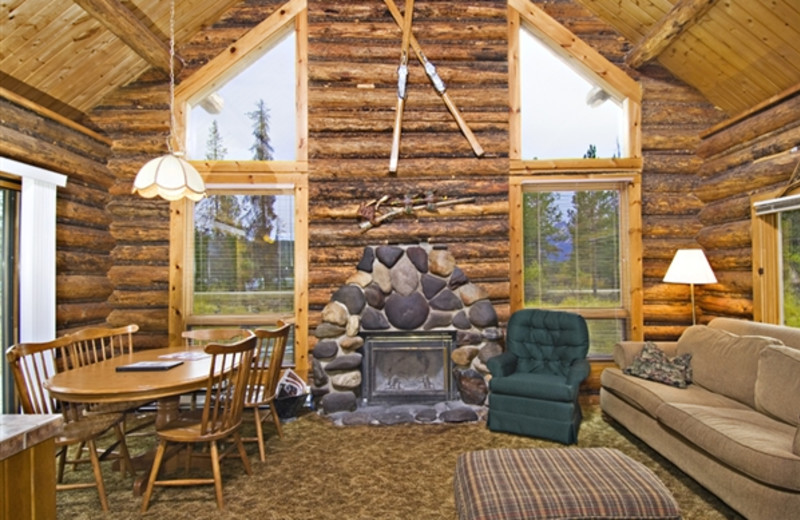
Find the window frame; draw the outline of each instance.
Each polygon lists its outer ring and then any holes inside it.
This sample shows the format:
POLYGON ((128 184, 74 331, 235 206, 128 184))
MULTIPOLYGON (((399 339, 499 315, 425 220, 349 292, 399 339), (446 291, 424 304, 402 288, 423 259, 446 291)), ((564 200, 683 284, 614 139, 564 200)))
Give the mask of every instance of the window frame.
MULTIPOLYGON (((523 190, 526 183, 558 182, 581 183, 614 182, 627 179, 627 207, 620 206, 620 222, 627 221, 627 229, 622 230, 620 240, 627 240, 627 247, 621 247, 622 275, 627 278, 624 283, 623 302, 628 307, 621 313, 627 321, 627 339, 643 341, 643 290, 641 192, 642 155, 641 118, 642 89, 641 85, 533 3, 526 0, 508 0, 509 77, 510 114, 509 125, 510 158, 509 195, 510 221, 510 312, 522 309, 524 304, 524 273, 522 214, 523 190), (521 159, 521 94, 520 33, 523 29, 529 31, 592 81, 622 101, 628 124, 628 134, 624 158, 592 158, 525 160, 521 159)), ((588 319, 599 316, 593 310, 580 310, 581 315, 588 319)))
MULTIPOLYGON (((176 126, 175 139, 185 144, 188 107, 197 102, 263 55, 265 51, 294 28, 296 51, 296 151, 294 161, 191 161, 203 178, 209 193, 219 190, 228 192, 240 190, 244 193, 261 188, 279 187, 294 190, 295 266, 294 314, 291 320, 294 325, 294 369, 303 376, 309 371, 308 350, 308 99, 307 79, 308 29, 306 0, 290 0, 180 84, 175 93, 176 126)), ((169 345, 181 345, 181 331, 193 326, 252 326, 265 325, 262 315, 192 316, 190 294, 194 283, 192 270, 194 250, 188 246, 193 243, 193 202, 185 200, 170 202, 169 345)))
POLYGON ((779 228, 779 216, 781 211, 771 212, 759 215, 756 210, 757 203, 800 195, 800 188, 788 190, 784 189, 776 190, 754 195, 750 197, 751 213, 752 262, 753 298, 753 321, 775 324, 782 324, 783 311, 782 298, 782 291, 783 276, 781 266, 781 244, 779 228))

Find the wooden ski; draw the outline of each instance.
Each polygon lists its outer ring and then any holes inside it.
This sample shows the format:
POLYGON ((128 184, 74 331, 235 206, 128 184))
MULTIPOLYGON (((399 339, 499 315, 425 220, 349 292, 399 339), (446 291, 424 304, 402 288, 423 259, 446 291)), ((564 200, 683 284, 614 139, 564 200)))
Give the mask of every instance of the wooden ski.
POLYGON ((397 102, 389 169, 390 173, 396 173, 398 166, 400 141, 402 129, 402 122, 405 102, 407 95, 408 63, 408 54, 413 14, 414 0, 405 0, 405 17, 402 26, 402 39, 400 64, 398 68, 397 102))
MULTIPOLYGON (((432 84, 441 97, 463 134, 467 139, 471 146, 475 155, 480 158, 484 155, 484 151, 471 130, 463 118, 459 110, 448 94, 444 83, 439 76, 434 65, 427 58, 424 54, 418 42, 414 36, 410 33, 409 38, 410 46, 414 51, 418 59, 423 66, 432 84)), ((393 0, 383 0, 399 27, 404 27, 405 21, 403 16, 400 12, 393 0)))

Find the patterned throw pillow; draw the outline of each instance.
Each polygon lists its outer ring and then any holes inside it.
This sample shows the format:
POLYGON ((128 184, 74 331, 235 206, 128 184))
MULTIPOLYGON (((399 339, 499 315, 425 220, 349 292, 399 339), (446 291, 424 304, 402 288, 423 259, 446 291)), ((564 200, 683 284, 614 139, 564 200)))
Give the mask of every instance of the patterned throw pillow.
POLYGON ((652 342, 646 342, 640 354, 636 356, 631 365, 624 370, 625 373, 631 375, 685 389, 692 381, 691 360, 691 354, 687 353, 671 359, 652 342))

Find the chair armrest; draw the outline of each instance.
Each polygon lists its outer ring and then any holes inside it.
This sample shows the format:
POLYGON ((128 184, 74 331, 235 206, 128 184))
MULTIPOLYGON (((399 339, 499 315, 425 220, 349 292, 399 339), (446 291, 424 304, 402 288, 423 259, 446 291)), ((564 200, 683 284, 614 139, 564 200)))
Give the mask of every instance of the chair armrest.
POLYGON ((516 355, 510 352, 504 352, 487 360, 487 367, 493 377, 502 377, 510 375, 516 371, 517 359, 518 359, 516 355))
MULTIPOLYGON (((634 359, 641 351, 645 343, 644 341, 622 341, 615 344, 613 354, 613 360, 620 369, 624 369, 631 365, 634 359)), ((677 341, 662 341, 660 342, 653 342, 670 358, 675 356, 677 352, 677 341)))
POLYGON ((576 360, 569 366, 566 378, 569 385, 577 387, 585 379, 589 376, 591 370, 589 361, 586 358, 576 360))

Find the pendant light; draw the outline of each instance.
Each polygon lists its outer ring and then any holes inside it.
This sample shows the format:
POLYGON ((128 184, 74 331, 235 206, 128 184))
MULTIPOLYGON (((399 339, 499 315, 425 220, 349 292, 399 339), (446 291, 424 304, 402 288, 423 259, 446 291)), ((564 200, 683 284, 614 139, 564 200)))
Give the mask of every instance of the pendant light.
POLYGON ((133 192, 147 198, 158 196, 171 201, 179 200, 184 197, 194 201, 202 199, 205 195, 205 186, 202 178, 197 170, 187 161, 183 159, 183 153, 172 148, 173 130, 175 125, 174 104, 174 90, 175 86, 174 67, 175 52, 174 33, 174 0, 170 0, 170 116, 169 127, 170 131, 167 143, 169 153, 149 161, 139 170, 133 184, 133 192))

